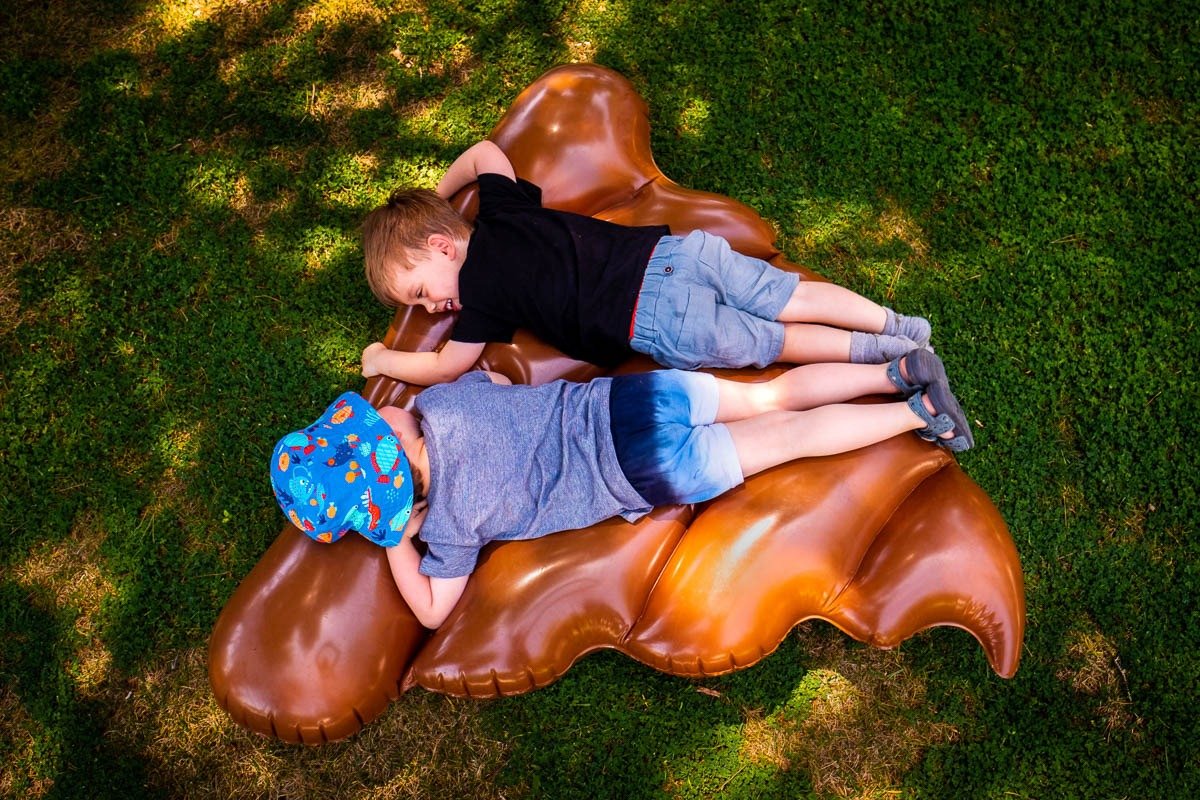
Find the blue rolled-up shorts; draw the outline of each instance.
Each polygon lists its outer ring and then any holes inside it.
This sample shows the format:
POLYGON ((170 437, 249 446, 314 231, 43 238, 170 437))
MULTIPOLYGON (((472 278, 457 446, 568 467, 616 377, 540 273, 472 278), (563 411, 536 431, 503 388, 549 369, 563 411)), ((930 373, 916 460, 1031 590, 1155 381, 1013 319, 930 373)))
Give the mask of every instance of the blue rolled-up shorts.
POLYGON ((664 236, 654 249, 648 263, 634 313, 630 346, 665 366, 688 370, 703 367, 739 368, 748 366, 765 367, 777 361, 783 349, 784 327, 777 319, 797 286, 799 276, 733 250, 724 238, 695 230, 686 236, 664 236))
POLYGON ((694 503, 709 500, 742 483, 744 479, 732 438, 726 426, 715 422, 719 403, 717 383, 713 375, 673 370, 660 370, 641 374, 620 376, 612 379, 610 407, 613 440, 618 461, 631 486, 652 506, 694 503))

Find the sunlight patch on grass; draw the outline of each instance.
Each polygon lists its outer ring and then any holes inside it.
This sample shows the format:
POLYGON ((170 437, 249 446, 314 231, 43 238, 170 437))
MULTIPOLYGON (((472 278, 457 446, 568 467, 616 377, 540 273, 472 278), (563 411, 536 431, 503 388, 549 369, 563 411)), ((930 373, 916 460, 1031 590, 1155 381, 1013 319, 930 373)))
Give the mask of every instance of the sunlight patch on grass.
POLYGON ((344 74, 340 80, 310 87, 306 102, 305 115, 321 122, 328 132, 331 143, 346 147, 352 140, 352 120, 355 112, 392 106, 393 91, 386 81, 384 73, 379 68, 371 68, 355 74, 344 74))
POLYGON ((142 25, 135 25, 130 31, 131 35, 153 30, 162 37, 179 37, 194 23, 210 19, 214 16, 227 10, 247 7, 248 4, 235 1, 223 2, 219 0, 167 0, 150 6, 144 13, 142 25))
POLYGON ((391 3, 386 11, 381 5, 371 0, 317 0, 297 14, 297 20, 303 30, 307 30, 318 24, 332 25, 342 23, 350 24, 368 22, 380 23, 386 19, 389 14, 410 10, 416 6, 412 3, 391 3))
POLYGON ((1110 740, 1115 733, 1122 732, 1136 741, 1142 736, 1143 720, 1134 712, 1128 686, 1129 678, 1122 664, 1115 644, 1097 628, 1077 628, 1067 635, 1065 651, 1055 676, 1076 693, 1092 699, 1094 717, 1110 740))
POLYGON ((258 198, 247 175, 239 175, 235 180, 230 201, 231 208, 256 234, 260 236, 271 217, 292 207, 296 201, 297 192, 293 189, 283 189, 274 199, 266 200, 258 198))
POLYGON ((311 278, 327 269, 338 255, 353 255, 358 249, 359 244, 356 236, 348 232, 324 226, 315 226, 304 233, 302 245, 307 277, 311 278))
POLYGON ((937 267, 930 261, 928 239, 920 224, 893 199, 884 197, 882 209, 865 202, 837 201, 800 201, 788 227, 802 232, 784 239, 785 248, 796 255, 797 263, 817 262, 826 276, 844 284, 853 277, 869 282, 887 302, 894 300, 908 271, 923 272, 937 267))
POLYGON ((710 102, 698 96, 687 100, 680 113, 676 128, 681 137, 695 139, 703 138, 707 134, 710 109, 710 102))
POLYGON ((198 464, 199 449, 207 434, 208 425, 203 419, 188 425, 176 426, 167 431, 157 442, 156 451, 170 469, 181 469, 194 467, 198 464))
MULTIPOLYGON (((296 201, 297 191, 289 186, 279 188, 273 197, 263 197, 256 192, 247 167, 238 157, 236 141, 246 135, 244 131, 232 130, 209 139, 193 139, 188 142, 191 152, 200 159, 185 189, 197 204, 207 209, 228 209, 244 221, 256 235, 260 236, 271 218, 292 208, 296 201)), ((302 170, 306 150, 276 147, 271 149, 265 162, 294 176, 302 170)), ((173 220, 171 228, 156 239, 154 246, 156 250, 171 251, 180 233, 192 221, 185 217, 173 220)))
POLYGON ((600 45, 600 41, 608 30, 622 27, 628 24, 629 10, 626 3, 613 0, 584 0, 567 8, 563 17, 556 26, 559 37, 565 45, 569 54, 568 62, 579 63, 594 61, 600 45))
POLYGON ((926 747, 955 740, 959 736, 955 726, 937 720, 937 710, 928 705, 924 680, 912 672, 900 652, 858 647, 848 649, 843 637, 825 639, 817 654, 819 667, 810 671, 781 710, 767 716, 748 714, 743 733, 742 757, 756 764, 770 764, 782 770, 801 769, 808 774, 816 791, 844 797, 865 798, 883 796, 896 788, 905 774, 919 761, 926 747))
POLYGON ((419 13, 419 30, 408 31, 410 36, 398 43, 388 54, 404 69, 414 70, 419 77, 452 78, 455 84, 460 84, 466 77, 466 70, 474 55, 462 35, 455 36, 451 44, 444 44, 431 52, 424 48, 417 48, 413 46, 426 44, 419 35, 436 27, 422 9, 419 13))
POLYGON ((879 244, 885 244, 897 239, 907 246, 917 258, 924 258, 928 253, 929 247, 924 232, 916 221, 892 198, 885 198, 885 209, 876 217, 874 228, 868 230, 867 235, 879 244))
POLYGON ((255 28, 259 27, 273 4, 268 0, 162 0, 147 6, 133 23, 111 36, 109 47, 128 49, 141 57, 151 56, 159 45, 171 39, 183 36, 192 26, 202 22, 216 22, 224 28, 227 39, 238 41, 244 38, 255 28))
POLYGON ((197 205, 212 210, 233 208, 238 192, 238 181, 244 177, 240 164, 230 155, 221 155, 213 152, 193 170, 191 179, 186 182, 184 190, 197 205))
POLYGON ((832 244, 850 237, 864 226, 871 215, 872 210, 869 204, 845 201, 800 201, 791 220, 791 227, 801 231, 799 235, 791 238, 788 243, 801 258, 826 248, 832 244))
MULTIPOLYGON (((323 199, 332 206, 342 205, 354 208, 360 208, 371 204, 378 190, 375 180, 375 169, 379 159, 368 154, 343 154, 330 159, 317 182, 323 199)), ((333 235, 333 231, 327 231, 328 235, 333 235)))
POLYGON ((209 682, 202 648, 165 654, 131 682, 135 687, 127 701, 119 704, 108 735, 146 760, 153 785, 171 795, 224 800, 233 797, 334 797, 355 800, 437 797, 503 798, 503 791, 491 785, 506 756, 507 746, 484 735, 477 717, 478 704, 415 691, 400 699, 381 717, 348 741, 314 747, 288 745, 253 734, 237 726, 216 703, 209 682))
POLYGON ((107 689, 111 678, 111 653, 98 637, 98 620, 102 605, 116 590, 100 566, 99 549, 107 536, 96 518, 86 514, 73 527, 70 537, 61 543, 44 542, 34 550, 14 571, 17 582, 28 591, 36 591, 50 598, 59 611, 74 616, 73 631, 77 635, 78 647, 68 669, 80 697, 96 699, 107 689))

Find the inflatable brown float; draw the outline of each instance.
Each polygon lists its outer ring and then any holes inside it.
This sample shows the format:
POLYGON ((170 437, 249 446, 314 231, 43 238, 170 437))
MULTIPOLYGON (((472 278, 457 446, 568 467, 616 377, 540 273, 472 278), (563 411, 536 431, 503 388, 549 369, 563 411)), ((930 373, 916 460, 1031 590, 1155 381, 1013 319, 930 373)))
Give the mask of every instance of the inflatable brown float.
MULTIPOLYGON (((318 743, 351 736, 412 685, 457 696, 489 697, 525 692, 552 683, 580 657, 599 648, 614 648, 663 672, 690 677, 710 676, 750 666, 774 650, 794 626, 809 618, 825 619, 859 641, 887 649, 932 626, 958 626, 976 637, 996 673, 1011 678, 1019 662, 1025 614, 1022 574, 1015 546, 994 504, 943 449, 907 434, 848 454, 795 462, 765 472, 705 506, 661 508, 634 525, 615 518, 585 530, 490 545, 448 621, 432 634, 421 626, 400 598, 382 550, 357 535, 323 546, 287 526, 232 596, 214 628, 209 651, 210 680, 217 699, 236 721, 255 731, 291 742, 318 743)), ((731 199, 678 187, 661 173, 651 158, 647 106, 623 77, 595 65, 573 65, 550 70, 520 95, 490 137, 507 153, 519 175, 541 186, 546 205, 628 224, 667 223, 675 234, 699 228, 725 236, 736 249, 819 279, 785 260, 772 245, 773 231, 755 212, 731 199)), ((520 382, 594 378, 601 370, 568 357, 520 333, 513 344, 488 346, 480 364, 520 382)), ((426 350, 441 346, 453 320, 402 307, 384 339, 393 349, 426 350)), ((372 378, 363 393, 373 404, 409 407, 419 388, 372 378)), ((779 373, 779 368, 736 373, 743 380, 761 380, 779 373)), ((469 189, 456 199, 470 216, 474 198, 469 189)), ((635 358, 622 371, 654 366, 635 358)))

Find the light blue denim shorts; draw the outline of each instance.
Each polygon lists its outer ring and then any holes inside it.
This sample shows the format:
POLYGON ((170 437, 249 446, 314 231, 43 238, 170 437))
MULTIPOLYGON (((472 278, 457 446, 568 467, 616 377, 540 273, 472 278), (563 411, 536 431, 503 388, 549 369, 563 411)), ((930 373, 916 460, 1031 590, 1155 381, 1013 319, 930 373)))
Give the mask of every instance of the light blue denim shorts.
POLYGON ((614 446, 619 463, 631 485, 650 505, 688 504, 709 500, 742 483, 744 479, 733 440, 726 426, 715 422, 719 401, 716 378, 710 374, 672 370, 659 370, 640 374, 618 376, 612 379, 610 406, 614 446))
POLYGON ((703 367, 739 368, 748 366, 765 367, 777 361, 783 349, 784 326, 776 320, 795 290, 799 276, 733 250, 724 238, 695 230, 686 236, 667 236, 660 239, 649 260, 635 310, 630 343, 633 350, 643 353, 665 366, 688 370, 703 367))

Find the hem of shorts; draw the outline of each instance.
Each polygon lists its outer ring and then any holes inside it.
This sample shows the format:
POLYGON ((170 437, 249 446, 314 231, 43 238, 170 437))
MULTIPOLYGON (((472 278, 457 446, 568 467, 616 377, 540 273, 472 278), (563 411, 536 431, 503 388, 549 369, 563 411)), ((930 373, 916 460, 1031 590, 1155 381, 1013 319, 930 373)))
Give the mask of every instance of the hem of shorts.
POLYGON ((802 277, 797 273, 784 270, 779 270, 786 273, 793 279, 790 288, 777 309, 773 309, 772 317, 777 320, 794 293, 802 277))
POLYGON ((778 362, 782 356, 785 339, 785 323, 780 322, 773 330, 771 351, 772 355, 771 359, 763 363, 756 363, 752 366, 762 369, 778 362))

